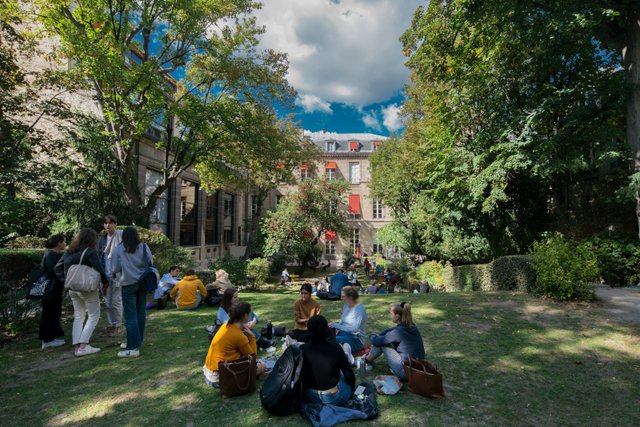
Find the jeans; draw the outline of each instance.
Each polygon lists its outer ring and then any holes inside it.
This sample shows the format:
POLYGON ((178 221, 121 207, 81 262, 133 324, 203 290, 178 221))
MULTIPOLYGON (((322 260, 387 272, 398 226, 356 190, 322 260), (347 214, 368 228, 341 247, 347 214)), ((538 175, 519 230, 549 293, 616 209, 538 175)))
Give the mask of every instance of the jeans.
POLYGON ((355 334, 348 332, 338 330, 336 337, 336 341, 341 344, 345 343, 349 343, 352 352, 356 352, 360 351, 364 347, 363 343, 355 334))
POLYGON ((311 389, 307 388, 305 393, 311 402, 316 403, 337 405, 338 406, 348 401, 351 396, 352 392, 351 388, 344 378, 342 372, 340 375, 340 379, 337 386, 338 388, 338 392, 334 394, 319 394, 311 389))
POLYGON ((146 319, 146 287, 142 284, 137 283, 130 285, 122 286, 122 296, 127 334, 127 350, 138 349, 141 347, 144 336, 144 332, 146 319))
POLYGON ((107 321, 109 326, 118 328, 122 326, 122 314, 123 310, 122 301, 122 288, 117 284, 115 280, 111 280, 105 298, 105 309, 107 317, 107 321))
POLYGON ((394 374, 401 380, 407 380, 403 367, 403 365, 405 358, 397 352, 394 348, 390 347, 381 347, 371 346, 370 354, 374 360, 382 354, 384 354, 386 360, 390 368, 394 374))
POLYGON ((100 303, 98 291, 85 292, 71 291, 70 289, 69 294, 73 304, 74 310, 74 318, 72 330, 72 334, 73 344, 89 344, 93 332, 99 321, 100 315, 100 303), (84 319, 87 319, 86 324, 84 319))

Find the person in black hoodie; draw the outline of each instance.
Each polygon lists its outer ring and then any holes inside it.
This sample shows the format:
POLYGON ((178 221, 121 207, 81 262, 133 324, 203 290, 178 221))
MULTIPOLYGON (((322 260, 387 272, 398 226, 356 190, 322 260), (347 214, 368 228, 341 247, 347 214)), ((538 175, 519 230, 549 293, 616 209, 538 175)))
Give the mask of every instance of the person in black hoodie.
POLYGON ((63 295, 63 284, 55 274, 54 267, 60 259, 66 246, 65 238, 63 234, 55 234, 48 239, 46 243, 47 250, 43 257, 42 264, 43 271, 53 282, 52 289, 47 298, 42 300, 42 310, 39 331, 39 339, 42 340, 42 349, 57 347, 65 345, 64 332, 60 324, 63 295))
POLYGON ((339 405, 343 404, 350 398, 355 385, 355 377, 348 360, 341 346, 336 341, 327 341, 331 334, 326 318, 319 314, 310 318, 307 324, 309 341, 300 347, 303 355, 303 366, 301 375, 306 397, 313 402, 326 404, 339 405))
POLYGON ((366 357, 366 361, 370 363, 383 353, 390 368, 397 377, 402 380, 407 380, 403 368, 403 363, 410 357, 421 359, 425 359, 425 354, 424 345, 419 330, 413 322, 410 304, 405 302, 391 304, 389 313, 391 320, 397 325, 378 334, 370 334, 371 349, 366 357))

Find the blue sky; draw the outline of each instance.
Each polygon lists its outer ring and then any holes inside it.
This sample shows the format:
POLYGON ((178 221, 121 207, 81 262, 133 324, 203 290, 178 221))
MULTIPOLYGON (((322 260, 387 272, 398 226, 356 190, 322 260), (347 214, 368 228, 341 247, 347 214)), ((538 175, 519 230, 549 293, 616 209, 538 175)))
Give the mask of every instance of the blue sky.
POLYGON ((258 23, 266 27, 261 46, 287 53, 290 61, 289 81, 298 91, 296 118, 306 130, 315 131, 326 129, 333 132, 346 133, 369 132, 387 136, 391 133, 401 132, 403 126, 400 116, 404 85, 409 82, 409 72, 404 65, 405 60, 399 36, 409 27, 413 13, 419 5, 426 5, 428 1, 406 0, 263 0, 263 9, 256 11, 258 23))

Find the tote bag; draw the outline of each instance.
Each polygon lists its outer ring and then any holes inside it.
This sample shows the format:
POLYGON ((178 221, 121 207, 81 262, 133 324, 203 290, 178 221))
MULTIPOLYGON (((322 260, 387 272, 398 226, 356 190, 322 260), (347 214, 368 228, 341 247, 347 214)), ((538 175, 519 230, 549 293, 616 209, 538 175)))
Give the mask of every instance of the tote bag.
POLYGON ((410 358, 402 364, 407 378, 410 390, 415 393, 431 399, 440 399, 444 396, 443 383, 443 375, 438 371, 437 366, 425 360, 410 358))
POLYGON ((246 356, 242 358, 234 361, 220 361, 218 366, 219 370, 219 381, 221 394, 225 397, 231 397, 243 394, 251 393, 256 391, 256 360, 255 356, 246 356))
POLYGON ((82 253, 79 263, 71 266, 68 270, 65 280, 65 287, 72 291, 85 292, 89 292, 98 290, 101 278, 100 273, 90 266, 82 265, 83 258, 88 248, 82 253))

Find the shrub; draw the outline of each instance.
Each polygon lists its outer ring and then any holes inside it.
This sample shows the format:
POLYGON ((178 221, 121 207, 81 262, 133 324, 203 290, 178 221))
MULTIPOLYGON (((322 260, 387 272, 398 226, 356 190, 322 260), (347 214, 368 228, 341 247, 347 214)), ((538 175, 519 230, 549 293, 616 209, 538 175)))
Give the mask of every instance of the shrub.
POLYGON ((0 328, 4 334, 15 335, 29 331, 35 328, 40 306, 39 302, 24 299, 26 292, 27 282, 31 272, 42 259, 44 250, 20 250, 0 249, 0 328))
POLYGON ((416 276, 417 280, 421 282, 428 281, 431 286, 440 287, 443 283, 443 271, 444 267, 439 261, 431 260, 423 263, 417 267, 416 272, 416 276))
POLYGON ((531 257, 524 255, 513 255, 500 257, 488 264, 463 265, 454 267, 448 264, 444 267, 442 274, 445 291, 492 291, 509 290, 528 291, 532 289, 535 283, 536 275, 531 262, 531 257))
POLYGON ((391 271, 397 274, 403 284, 408 284, 409 275, 414 269, 412 262, 407 258, 397 258, 399 259, 387 260, 386 265, 391 271))
POLYGON ((253 277, 255 280, 255 285, 264 285, 269 278, 270 266, 269 261, 265 258, 255 258, 247 261, 246 273, 248 277, 253 277))
POLYGON ((343 248, 342 253, 343 267, 347 269, 347 263, 349 259, 355 255, 355 254, 353 250, 350 246, 348 247, 343 248))
POLYGON ((214 270, 223 269, 229 274, 229 278, 234 287, 245 286, 247 274, 246 271, 247 265, 244 259, 227 254, 223 257, 217 259, 209 264, 209 269, 214 270))
MULTIPOLYGON (((165 235, 159 232, 141 227, 135 227, 140 235, 140 239, 148 245, 154 257, 154 264, 162 274, 166 273, 172 265, 177 265, 186 270, 194 266, 193 254, 191 250, 173 245, 169 238, 165 235)), ((125 226, 119 226, 120 230, 125 226)))
POLYGON ((7 242, 6 245, 7 248, 18 249, 37 249, 44 248, 47 239, 40 237, 27 235, 25 236, 19 236, 12 240, 7 242))
POLYGON ((583 244, 575 247, 560 234, 556 233, 544 240, 534 243, 533 256, 533 266, 537 274, 537 278, 534 289, 538 293, 557 300, 592 300, 595 296, 595 285, 588 283, 595 279, 598 273, 597 262, 590 244, 583 244))
POLYGON ((602 281, 607 284, 613 286, 629 286, 637 284, 640 280, 640 242, 636 234, 618 232, 607 231, 597 234, 586 240, 592 244, 598 264, 599 275, 602 281))
POLYGON ((279 253, 270 257, 270 275, 279 275, 286 265, 288 257, 285 253, 279 253))

